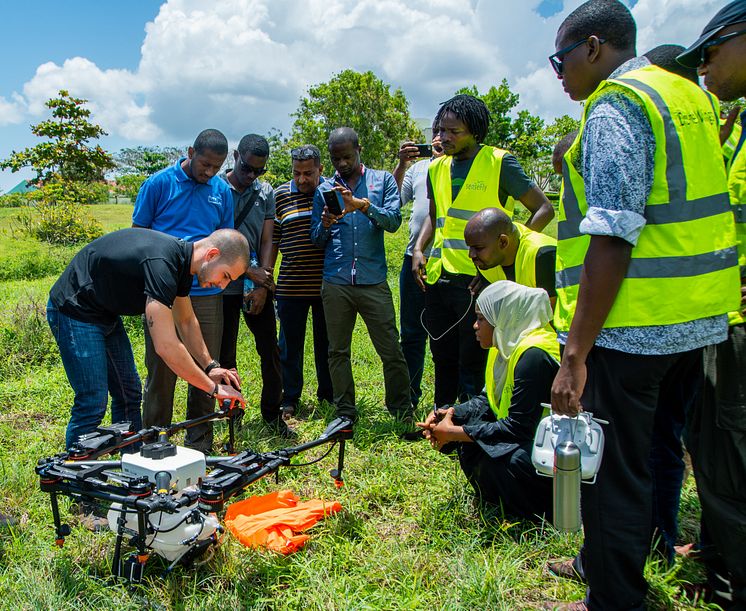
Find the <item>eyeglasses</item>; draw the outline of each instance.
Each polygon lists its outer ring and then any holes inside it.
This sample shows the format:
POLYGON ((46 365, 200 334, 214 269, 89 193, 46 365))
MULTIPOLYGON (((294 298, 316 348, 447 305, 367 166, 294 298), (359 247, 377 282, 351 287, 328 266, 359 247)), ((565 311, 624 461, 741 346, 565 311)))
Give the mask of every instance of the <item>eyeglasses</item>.
POLYGON ((297 161, 303 161, 311 159, 318 160, 320 159, 320 152, 317 147, 313 146, 306 145, 298 147, 291 150, 291 159, 297 161))
POLYGON ((713 47, 721 45, 731 39, 741 35, 746 34, 746 29, 744 29, 718 37, 706 42, 700 47, 700 60, 698 66, 701 67, 708 61, 706 55, 708 50, 713 47))
POLYGON ((246 174, 251 174, 257 177, 263 175, 267 171, 265 167, 261 168, 257 168, 246 163, 243 160, 239 154, 237 157, 240 164, 241 170, 243 172, 246 174))
MULTIPOLYGON (((572 44, 556 52, 548 58, 557 76, 561 76, 563 73, 563 62, 564 58, 569 52, 582 45, 590 41, 590 37, 572 44)), ((598 38, 599 45, 605 43, 605 39, 598 38)))

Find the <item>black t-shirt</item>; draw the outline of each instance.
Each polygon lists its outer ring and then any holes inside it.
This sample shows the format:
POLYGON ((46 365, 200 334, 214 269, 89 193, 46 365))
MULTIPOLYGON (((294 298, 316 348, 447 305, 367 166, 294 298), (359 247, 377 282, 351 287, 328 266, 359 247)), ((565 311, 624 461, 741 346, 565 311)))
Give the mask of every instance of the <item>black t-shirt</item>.
MULTIPOLYGON (((499 204, 504 207, 508 197, 519 198, 525 194, 535 183, 527 176, 517 159, 512 155, 506 154, 502 160, 498 192, 499 204)), ((455 200, 475 159, 458 160, 454 158, 451 165, 452 202, 455 200)), ((434 202, 433 189, 429 173, 428 175, 427 186, 428 198, 434 202)))
POLYGON ((50 291, 50 300, 59 311, 72 318, 90 323, 109 323, 114 321, 118 315, 137 315, 145 312, 146 297, 151 297, 169 307, 173 305, 175 298, 189 296, 192 280, 190 269, 193 246, 187 242, 150 229, 130 228, 110 233, 93 241, 77 253, 50 291))
MULTIPOLYGON (((535 269, 536 287, 544 289, 550 297, 556 297, 556 276, 555 271, 556 251, 556 247, 548 245, 540 247, 536 255, 535 264, 535 269)), ((507 279, 511 281, 515 281, 515 265, 502 266, 503 271, 507 279)))

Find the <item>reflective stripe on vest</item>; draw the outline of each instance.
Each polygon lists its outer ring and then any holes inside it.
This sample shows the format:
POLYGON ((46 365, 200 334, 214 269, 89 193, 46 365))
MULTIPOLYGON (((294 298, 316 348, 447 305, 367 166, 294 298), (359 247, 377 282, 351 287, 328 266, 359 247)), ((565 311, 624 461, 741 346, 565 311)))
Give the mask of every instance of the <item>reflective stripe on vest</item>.
POLYGON ((495 386, 493 369, 495 360, 498 354, 497 348, 493 347, 489 350, 485 375, 486 385, 486 392, 490 406, 498 419, 505 418, 508 414, 512 399, 515 383, 515 369, 521 357, 526 350, 533 347, 540 348, 559 364, 560 360, 560 352, 556 334, 548 324, 546 328, 534 330, 521 340, 509 358, 506 379, 499 398, 495 396, 495 386))
MULTIPOLYGON (((537 253, 541 248, 549 246, 556 246, 556 240, 550 236, 532 230, 519 223, 514 223, 520 235, 520 240, 514 265, 515 282, 526 287, 536 288, 535 264, 537 253)), ((506 279, 504 271, 500 265, 489 269, 479 271, 490 283, 506 279)))
POLYGON ((427 283, 434 284, 440 276, 442 269, 452 273, 474 275, 476 270, 468 255, 468 248, 464 240, 464 230, 467 223, 477 211, 489 207, 498 207, 512 217, 514 201, 510 197, 505 207, 500 205, 498 193, 502 160, 507 151, 485 145, 481 147, 474 159, 466 178, 454 202, 452 198, 451 167, 453 156, 444 156, 432 161, 428 169, 435 200, 436 216, 433 242, 431 252, 426 265, 427 283))
POLYGON ((582 135, 589 109, 608 87, 621 88, 640 102, 650 122, 656 145, 653 184, 644 212, 646 223, 631 254, 631 263, 603 327, 626 327, 674 324, 726 313, 737 300, 737 256, 734 222, 725 191, 725 176, 718 134, 718 108, 712 97, 693 84, 652 66, 627 72, 619 79, 602 82, 586 103, 578 136, 563 160, 564 193, 560 206, 558 222, 556 329, 568 332, 576 304, 580 277, 591 236, 580 234, 579 226, 588 209, 584 182, 572 161, 581 159, 582 135))
MULTIPOLYGON (((738 246, 738 260, 742 282, 746 283, 746 142, 740 139, 741 130, 738 130, 740 147, 735 150, 731 151, 732 155, 728 167, 728 187, 731 207, 734 216, 738 246)), ((729 325, 741 324, 746 322, 746 318, 741 313, 741 308, 729 312, 729 325)))

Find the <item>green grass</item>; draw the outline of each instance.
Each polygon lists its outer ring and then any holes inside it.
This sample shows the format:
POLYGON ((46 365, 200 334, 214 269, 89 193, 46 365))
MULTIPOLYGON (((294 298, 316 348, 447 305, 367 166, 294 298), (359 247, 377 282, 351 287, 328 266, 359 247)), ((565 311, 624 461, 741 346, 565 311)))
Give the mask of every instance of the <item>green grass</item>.
MULTIPOLYGON (((361 418, 347 452, 344 488, 335 490, 328 474, 334 460, 303 468, 281 471, 279 487, 288 487, 304 498, 339 499, 344 510, 311 530, 312 539, 303 551, 287 557, 245 549, 228 535, 212 560, 190 570, 178 570, 164 578, 158 574, 165 564, 151 558, 145 582, 132 590, 109 581, 113 533, 94 535, 75 526, 63 549, 54 547, 48 496, 39 491, 34 469, 37 459, 61 451, 72 395, 55 350, 43 365, 35 364, 33 347, 43 346, 48 330, 31 327, 27 333, 38 335, 16 345, 16 363, 0 377, 0 510, 20 518, 18 527, 0 533, 0 607, 8 609, 230 609, 531 609, 545 599, 572 600, 583 597, 583 587, 545 576, 542 569, 547 559, 574 554, 581 542, 580 536, 559 536, 551 528, 509 522, 479 509, 456 461, 435 452, 425 443, 399 442, 396 427, 384 409, 381 365, 360 322, 353 337, 352 353, 361 418)), ((258 358, 245 328, 239 337, 239 364, 249 405, 239 446, 264 450, 281 447, 281 440, 269 437, 257 412, 261 387, 258 358)), ((652 609, 702 609, 682 596, 680 582, 702 578, 696 565, 679 559, 671 572, 649 562, 648 577, 652 585, 649 603, 652 609)), ((18 308, 42 307, 55 274, 41 278, 0 282, 0 322, 7 326, 18 308)), ((330 406, 316 406, 310 332, 305 363, 306 388, 299 417, 293 424, 304 440, 319 435, 332 415, 330 406)), ((682 501, 682 539, 689 541, 696 533, 698 505, 692 479, 687 480, 682 501)), ((398 302, 397 276, 406 240, 405 227, 387 238, 389 282, 398 302)), ((129 225, 130 206, 94 206, 93 211, 109 230, 129 225)), ((143 338, 138 318, 125 321, 143 378, 143 338)), ((4 235, 1 252, 10 259, 22 240, 4 235)), ((432 400, 432 366, 428 361, 424 374, 425 404, 432 400)), ((185 384, 178 383, 175 418, 184 418, 185 384)), ((271 477, 248 490, 256 495, 279 488, 271 477)), ((217 439, 225 439, 225 425, 217 424, 217 439)), ((8 216, 0 209, 0 226, 6 229, 8 216)))

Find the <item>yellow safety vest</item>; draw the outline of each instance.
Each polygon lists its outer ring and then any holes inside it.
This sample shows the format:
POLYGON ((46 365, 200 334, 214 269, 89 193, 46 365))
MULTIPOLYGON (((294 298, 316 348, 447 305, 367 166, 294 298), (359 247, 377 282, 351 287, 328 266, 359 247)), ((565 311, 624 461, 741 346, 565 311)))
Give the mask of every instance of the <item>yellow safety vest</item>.
MULTIPOLYGON (((520 239, 514 265, 516 283, 527 287, 536 288, 535 262, 538 251, 542 248, 548 246, 556 246, 557 242, 554 238, 539 232, 534 231, 517 222, 513 224, 518 228, 520 239)), ((501 265, 496 267, 478 271, 491 283, 507 279, 501 265)))
POLYGON ((733 309, 739 300, 736 239, 734 223, 727 196, 725 173, 718 133, 719 113, 717 101, 694 84, 654 66, 648 66, 628 72, 619 78, 602 82, 586 102, 579 135, 563 159, 564 192, 559 211, 557 259, 557 305, 555 311, 555 326, 558 331, 568 331, 575 310, 582 267, 591 237, 580 233, 579 226, 588 209, 584 182, 571 160, 580 158, 582 135, 589 110, 610 85, 622 89, 640 101, 650 121, 656 145, 653 184, 644 212, 646 223, 632 252, 629 266, 614 303, 604 324, 604 328, 667 325, 723 314, 733 309))
POLYGON ((515 384, 514 375, 517 364, 524 352, 528 349, 534 347, 542 349, 553 359, 558 363, 560 362, 560 352, 556 334, 549 325, 543 328, 534 330, 521 340, 509 358, 506 380, 499 397, 496 397, 493 367, 499 351, 494 347, 490 348, 485 372, 486 390, 490 406, 498 419, 505 418, 508 414, 512 399, 515 384))
MULTIPOLYGON (((730 158, 727 169, 728 175, 728 188, 731 206, 734 216, 738 246, 738 261, 742 283, 746 278, 746 143, 736 152, 733 148, 730 152, 730 158)), ((729 313, 729 325, 741 324, 746 322, 746 318, 741 313, 741 307, 729 313)), ((738 133, 739 139, 741 131, 735 129, 736 125, 733 133, 738 133)), ((738 139, 734 142, 737 144, 738 139)))
POLYGON ((500 205, 498 193, 502 160, 507 151, 484 145, 475 156, 464 183, 460 189, 455 201, 452 201, 451 167, 453 156, 443 156, 432 161, 428 170, 435 200, 436 218, 432 248, 426 267, 427 283, 434 284, 440 276, 443 269, 449 272, 459 274, 475 275, 476 269, 468 255, 468 248, 464 239, 465 226, 475 213, 487 207, 498 207, 512 218, 514 202, 510 197, 505 207, 500 205))

